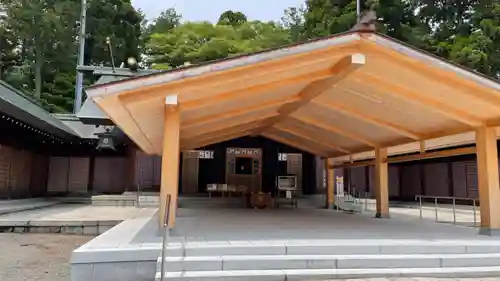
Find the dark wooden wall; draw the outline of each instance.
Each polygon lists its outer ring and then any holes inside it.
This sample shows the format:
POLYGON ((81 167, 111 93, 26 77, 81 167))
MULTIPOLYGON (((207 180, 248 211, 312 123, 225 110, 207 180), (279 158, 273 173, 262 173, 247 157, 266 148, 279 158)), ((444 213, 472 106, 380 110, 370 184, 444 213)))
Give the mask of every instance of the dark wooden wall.
POLYGON ((14 199, 41 196, 45 194, 47 181, 48 162, 49 160, 48 156, 39 154, 5 145, 0 145, 0 198, 4 199, 9 198, 14 199))
MULTIPOLYGON (((416 195, 439 196, 471 198, 479 198, 478 190, 477 169, 476 160, 474 155, 464 155, 466 156, 453 157, 389 165, 389 195, 391 199, 404 200, 414 200, 416 195)), ((368 192, 373 196, 374 186, 374 182, 373 167, 354 167, 351 169, 343 169, 338 172, 344 176, 344 187, 347 189, 350 183, 351 188, 368 192)))

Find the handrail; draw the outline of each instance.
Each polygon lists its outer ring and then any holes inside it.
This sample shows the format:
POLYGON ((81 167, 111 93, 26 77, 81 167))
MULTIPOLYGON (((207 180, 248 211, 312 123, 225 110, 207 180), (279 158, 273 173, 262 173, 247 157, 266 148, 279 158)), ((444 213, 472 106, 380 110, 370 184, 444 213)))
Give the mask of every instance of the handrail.
POLYGON ((141 178, 143 173, 142 174, 143 169, 138 164, 137 168, 139 169, 139 177, 136 177, 137 192, 136 199, 136 208, 140 208, 140 191, 141 193, 140 187, 140 183, 139 178, 141 178))
POLYGON ((162 244, 161 259, 161 266, 160 281, 164 281, 165 269, 165 254, 167 241, 168 231, 169 231, 168 226, 169 218, 170 214, 171 196, 170 194, 167 194, 165 205, 164 215, 163 228, 162 244))
POLYGON ((456 224, 456 202, 457 200, 464 201, 472 201, 473 203, 473 222, 475 227, 477 225, 476 212, 476 200, 479 201, 479 199, 473 198, 460 197, 440 196, 415 195, 415 201, 419 200, 419 205, 420 219, 424 218, 423 217, 423 208, 422 199, 434 199, 434 203, 435 221, 438 221, 438 212, 439 206, 438 201, 439 199, 443 200, 452 200, 453 212, 453 224, 456 224))

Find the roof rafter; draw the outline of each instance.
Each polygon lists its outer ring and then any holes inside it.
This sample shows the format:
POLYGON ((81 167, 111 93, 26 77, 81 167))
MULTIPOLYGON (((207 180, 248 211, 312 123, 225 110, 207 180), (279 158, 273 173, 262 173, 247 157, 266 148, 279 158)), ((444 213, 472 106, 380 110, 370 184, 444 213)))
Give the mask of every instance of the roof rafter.
POLYGON ((315 98, 322 94, 327 90, 344 79, 357 69, 365 64, 366 60, 365 56, 362 54, 354 54, 341 58, 331 69, 331 76, 311 83, 302 90, 299 94, 300 100, 294 103, 282 106, 278 111, 279 115, 277 117, 264 121, 263 124, 252 134, 257 135, 276 124, 289 115, 308 103, 315 98))
POLYGON ((318 156, 322 156, 326 157, 330 154, 329 153, 325 151, 321 151, 316 148, 313 148, 308 145, 306 145, 303 143, 298 143, 292 140, 282 137, 270 132, 264 132, 260 134, 264 137, 272 140, 298 149, 318 156))
POLYGON ((249 112, 262 110, 266 109, 280 106, 280 105, 297 101, 300 98, 296 97, 288 97, 284 98, 276 99, 269 101, 265 102, 261 104, 258 104, 236 109, 221 113, 207 116, 194 119, 189 121, 183 122, 183 127, 186 128, 197 126, 205 124, 223 119, 234 118, 243 115, 248 114, 249 112))
POLYGON ((244 136, 249 134, 252 129, 246 128, 238 128, 240 129, 230 131, 228 132, 226 131, 222 133, 216 134, 210 134, 198 137, 194 141, 185 143, 181 145, 181 150, 190 150, 198 148, 225 141, 244 136))
POLYGON ((320 103, 315 103, 316 105, 331 109, 341 113, 345 115, 353 117, 367 123, 370 123, 379 127, 387 129, 393 132, 398 134, 409 138, 415 140, 419 140, 425 138, 418 134, 407 129, 391 123, 374 117, 364 113, 359 112, 353 109, 346 107, 345 106, 332 101, 323 101, 320 103))
MULTIPOLYGON (((233 79, 232 82, 238 82, 234 77, 246 76, 265 67, 267 74, 271 73, 275 74, 288 69, 291 63, 296 63, 300 60, 298 67, 306 67, 321 60, 325 57, 351 53, 357 48, 358 42, 353 42, 346 45, 338 46, 333 46, 308 52, 294 54, 278 59, 266 60, 259 62, 236 67, 222 71, 215 71, 192 77, 188 77, 168 82, 168 84, 160 84, 144 86, 140 89, 126 90, 119 94, 122 101, 155 99, 167 92, 179 92, 180 102, 185 102, 182 95, 187 92, 201 91, 206 88, 214 85, 218 85, 217 81, 224 79, 233 79)), ((210 65, 217 66, 218 63, 225 63, 234 59, 232 58, 219 62, 215 62, 210 65)), ((188 68, 196 68, 196 65, 188 68)))
POLYGON ((421 95, 405 87, 401 86, 394 82, 389 82, 379 78, 374 75, 365 73, 360 73, 360 74, 352 78, 361 82, 376 85, 384 94, 388 94, 415 104, 419 104, 453 120, 471 127, 478 127, 484 125, 484 122, 479 119, 479 118, 461 110, 453 107, 447 104, 421 95))
POLYGON ((363 41, 370 44, 362 44, 360 47, 363 51, 387 58, 393 63, 397 64, 402 67, 414 71, 423 76, 427 79, 444 84, 452 88, 456 88, 458 86, 468 89, 467 91, 463 91, 463 93, 479 99, 500 109, 500 95, 495 90, 484 87, 472 81, 460 77, 455 74, 424 64, 423 62, 408 56, 400 55, 396 52, 376 45, 376 43, 369 40, 363 41))
POLYGON ((380 145, 365 138, 355 133, 353 133, 322 121, 308 117, 292 115, 290 117, 302 122, 322 129, 328 131, 332 132, 350 139, 355 141, 361 143, 365 144, 371 147, 379 147, 380 145))
POLYGON ((319 145, 325 147, 347 154, 350 154, 351 152, 347 150, 333 144, 328 143, 322 140, 319 140, 312 137, 308 136, 308 134, 298 132, 298 130, 290 128, 281 124, 276 124, 273 128, 279 131, 285 132, 295 136, 298 138, 306 140, 319 145))
POLYGON ((221 131, 229 130, 235 127, 242 126, 248 126, 250 123, 253 127, 254 130, 256 126, 258 126, 259 122, 265 119, 274 117, 278 113, 272 112, 267 113, 263 113, 258 115, 251 116, 251 118, 241 119, 242 121, 235 123, 236 122, 229 123, 225 123, 218 126, 208 126, 201 128, 197 130, 193 130, 194 127, 189 128, 187 131, 193 131, 188 134, 182 127, 181 132, 181 139, 195 138, 201 135, 204 135, 221 131))
POLYGON ((208 97, 192 100, 187 101, 183 103, 183 111, 197 110, 201 108, 228 101, 233 100, 239 97, 248 97, 249 95, 260 94, 266 91, 290 85, 294 85, 307 82, 312 80, 316 80, 325 78, 330 76, 331 72, 328 70, 321 70, 302 75, 296 76, 281 80, 277 81, 273 81, 268 83, 256 85, 239 91, 233 91, 225 92, 218 94, 214 96, 208 97))

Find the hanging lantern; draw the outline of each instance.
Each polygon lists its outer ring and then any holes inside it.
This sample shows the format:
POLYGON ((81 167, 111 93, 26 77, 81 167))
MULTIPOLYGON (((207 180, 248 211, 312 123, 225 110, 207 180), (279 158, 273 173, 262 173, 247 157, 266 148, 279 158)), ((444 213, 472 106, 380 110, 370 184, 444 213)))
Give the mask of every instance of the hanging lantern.
POLYGON ((114 150, 116 150, 115 146, 115 142, 114 135, 108 131, 110 130, 108 129, 106 129, 106 131, 102 133, 95 133, 95 135, 99 137, 98 143, 96 148, 99 150, 109 149, 114 150))

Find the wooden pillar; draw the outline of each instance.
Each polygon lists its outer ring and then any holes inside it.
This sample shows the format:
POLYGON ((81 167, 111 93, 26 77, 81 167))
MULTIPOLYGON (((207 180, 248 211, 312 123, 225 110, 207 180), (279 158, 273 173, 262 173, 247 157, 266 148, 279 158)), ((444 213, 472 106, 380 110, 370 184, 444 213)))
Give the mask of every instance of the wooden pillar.
POLYGON ((481 127, 477 129, 476 134, 477 163, 480 206, 481 223, 480 234, 493 235, 500 235, 500 193, 497 145, 496 133, 494 128, 481 127))
POLYGON ((389 210, 388 179, 388 174, 387 151, 385 148, 375 148, 375 175, 376 209, 376 218, 390 218, 389 210))
POLYGON ((334 170, 331 166, 333 163, 332 159, 325 158, 324 161, 325 165, 326 181, 327 186, 326 187, 326 208, 328 209, 332 209, 334 205, 335 201, 334 197, 335 191, 335 182, 336 184, 334 170))
POLYGON ((165 100, 164 132, 163 137, 162 157, 161 176, 160 206, 159 210, 160 226, 163 226, 165 211, 165 205, 167 197, 167 193, 171 195, 170 211, 168 224, 169 228, 175 227, 177 204, 179 175, 180 137, 180 113, 178 108, 177 95, 167 96, 165 100))

